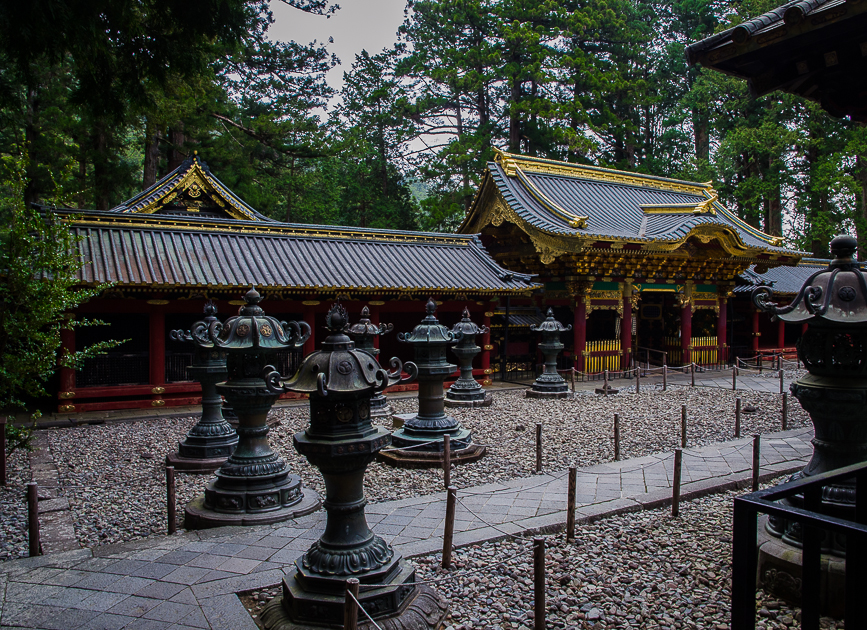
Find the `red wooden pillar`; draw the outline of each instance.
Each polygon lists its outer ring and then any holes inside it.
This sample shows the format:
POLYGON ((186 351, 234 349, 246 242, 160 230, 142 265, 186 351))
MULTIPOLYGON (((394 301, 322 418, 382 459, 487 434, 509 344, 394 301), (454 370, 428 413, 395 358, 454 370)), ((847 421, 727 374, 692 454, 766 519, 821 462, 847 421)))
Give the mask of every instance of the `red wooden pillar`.
POLYGON ((495 306, 493 302, 489 302, 488 305, 489 310, 484 313, 482 324, 486 329, 482 336, 481 344, 482 348, 481 359, 481 367, 484 373, 484 385, 491 385, 491 351, 493 347, 491 343, 491 331, 490 333, 491 319, 495 306))
POLYGON ((727 362, 726 350, 727 328, 727 297, 720 296, 718 299, 719 309, 717 324, 718 354, 718 363, 722 364, 727 362))
POLYGON ((691 361, 691 321, 692 309, 691 302, 687 301, 681 309, 681 334, 682 364, 687 366, 691 361))
POLYGON ((309 324, 311 332, 310 336, 303 346, 303 355, 307 356, 315 351, 315 336, 316 330, 315 305, 304 305, 303 319, 309 324))
POLYGON ((583 295, 579 295, 576 299, 574 310, 573 335, 573 344, 577 371, 585 371, 585 358, 584 354, 586 347, 586 324, 587 320, 586 311, 586 305, 583 295))
POLYGON ((631 299, 632 287, 631 283, 627 283, 624 288, 623 301, 623 314, 621 324, 621 346, 622 350, 621 363, 621 370, 627 370, 629 367, 629 362, 631 353, 632 331, 632 304, 631 299))
POLYGON ((152 309, 149 316, 149 378, 152 389, 152 406, 161 408, 165 403, 161 396, 165 390, 165 351, 166 347, 165 314, 163 306, 157 306, 152 309))
MULTIPOLYGON (((59 391, 58 396, 60 400, 58 411, 63 412, 67 412, 74 411, 73 399, 75 395, 75 370, 68 367, 61 367, 59 371, 59 391)), ((75 353, 75 329, 61 329, 60 333, 61 345, 61 355, 75 353)), ((75 315, 70 313, 65 316, 71 321, 75 319, 75 315)))
POLYGON ((759 311, 753 307, 752 316, 752 338, 751 340, 752 350, 754 353, 758 351, 759 347, 759 338, 760 334, 759 325, 759 311))
POLYGON ((785 347, 785 322, 781 319, 778 320, 777 341, 777 347, 781 349, 785 347))

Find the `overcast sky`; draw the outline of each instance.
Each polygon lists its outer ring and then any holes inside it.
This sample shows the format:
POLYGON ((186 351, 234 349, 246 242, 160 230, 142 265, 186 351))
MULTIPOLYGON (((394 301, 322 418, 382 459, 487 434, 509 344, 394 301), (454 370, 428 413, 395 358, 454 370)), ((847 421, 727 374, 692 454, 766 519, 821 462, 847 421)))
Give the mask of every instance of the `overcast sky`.
POLYGON ((342 63, 327 74, 328 83, 337 90, 341 89, 343 73, 350 70, 356 54, 366 49, 372 55, 392 46, 397 38, 396 33, 403 20, 406 0, 341 0, 336 3, 342 7, 329 18, 313 15, 294 9, 279 1, 272 1, 271 6, 275 20, 269 31, 270 37, 275 40, 286 41, 292 40, 305 44, 314 41, 326 43, 331 36, 334 41, 327 49, 337 55, 342 63))

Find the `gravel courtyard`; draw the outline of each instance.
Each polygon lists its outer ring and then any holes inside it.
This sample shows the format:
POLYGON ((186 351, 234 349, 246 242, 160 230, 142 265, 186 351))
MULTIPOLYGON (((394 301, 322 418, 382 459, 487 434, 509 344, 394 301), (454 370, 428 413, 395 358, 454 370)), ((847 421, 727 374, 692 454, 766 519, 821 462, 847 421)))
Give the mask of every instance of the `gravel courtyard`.
MULTIPOLYGON (((681 405, 687 405, 689 417, 688 440, 691 447, 733 439, 735 391, 672 385, 667 392, 643 386, 639 396, 624 389, 620 395, 605 397, 579 392, 574 400, 544 401, 524 399, 522 390, 496 392, 491 408, 449 410, 467 427, 473 429, 476 442, 488 445, 488 455, 479 462, 454 469, 451 483, 462 488, 535 474, 535 422, 543 423, 544 467, 548 472, 609 461, 613 458, 613 413, 620 413, 623 459, 672 450, 679 445, 681 405)), ((133 540, 165 531, 165 499, 164 458, 195 422, 195 418, 163 419, 48 430, 49 445, 60 477, 59 495, 69 498, 77 538, 83 547, 133 540)), ((402 470, 375 463, 368 468, 364 486, 369 501, 376 502, 429 494, 442 490, 441 470, 402 470)), ((11 462, 11 485, 0 494, 4 515, 0 529, 2 559, 26 555, 26 514, 22 491, 27 475, 20 472, 27 460, 20 456, 11 462)), ((275 410, 279 422, 271 431, 271 443, 305 484, 325 496, 320 473, 293 452, 292 435, 307 425, 309 408, 305 405, 275 410)), ((780 429, 780 395, 739 391, 745 405, 752 404, 757 411, 743 414, 743 435, 768 432, 780 429)), ((182 514, 184 504, 200 493, 209 476, 177 475, 178 513, 182 514)), ((790 429, 810 423, 806 415, 796 403, 789 408, 790 429)), ((396 413, 416 411, 415 397, 392 400, 396 413)))

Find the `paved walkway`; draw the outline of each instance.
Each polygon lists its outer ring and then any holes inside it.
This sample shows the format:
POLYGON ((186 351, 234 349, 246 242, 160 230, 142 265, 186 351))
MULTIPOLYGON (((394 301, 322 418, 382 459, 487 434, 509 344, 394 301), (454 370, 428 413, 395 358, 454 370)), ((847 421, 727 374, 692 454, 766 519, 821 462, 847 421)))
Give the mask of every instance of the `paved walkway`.
MULTIPOLYGON (((77 550, 0 563, 0 628, 75 630, 154 630, 198 628, 253 630, 257 627, 235 594, 278 584, 294 560, 318 538, 324 527, 325 514, 321 512, 272 526, 222 528, 169 536, 158 536, 131 543, 77 550)), ((565 471, 458 491, 455 544, 461 546, 502 538, 504 533, 523 534, 558 531, 565 522, 567 483, 565 471)), ((579 523, 623 512, 661 506, 670 501, 673 454, 668 453, 580 469, 577 490, 579 523)), ((446 500, 444 492, 429 496, 369 505, 366 512, 371 526, 406 557, 440 551, 446 500)), ((745 486, 751 477, 752 440, 748 438, 684 451, 682 497, 686 499, 721 490, 745 486)), ((762 472, 765 479, 802 468, 812 452, 812 430, 804 428, 762 436, 762 472)))

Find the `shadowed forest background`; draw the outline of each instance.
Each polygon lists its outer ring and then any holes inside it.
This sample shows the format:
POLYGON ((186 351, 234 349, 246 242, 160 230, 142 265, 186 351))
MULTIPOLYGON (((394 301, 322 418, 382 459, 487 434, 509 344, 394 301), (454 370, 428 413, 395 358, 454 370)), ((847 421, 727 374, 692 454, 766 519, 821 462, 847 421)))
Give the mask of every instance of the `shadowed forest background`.
MULTIPOLYGON (((324 72, 338 62, 323 43, 274 42, 266 36, 272 20, 267 1, 213 0, 120 2, 107 0, 50 1, 1 4, 0 14, 0 197, 10 197, 13 178, 23 179, 24 201, 106 210, 154 182, 196 149, 223 182, 262 213, 283 221, 400 229, 451 230, 460 224, 493 149, 697 181, 713 181, 722 201, 749 223, 819 256, 827 256, 827 244, 833 234, 850 230, 867 246, 867 130, 832 118, 814 104, 780 93, 753 100, 744 81, 686 66, 684 46, 773 8, 779 0, 455 0, 411 2, 393 49, 342 60, 346 81, 339 96, 325 83, 324 72)), ((298 10, 326 14, 340 9, 321 0, 286 0, 298 10)))

